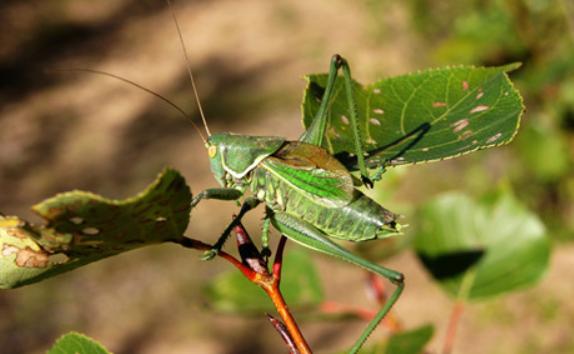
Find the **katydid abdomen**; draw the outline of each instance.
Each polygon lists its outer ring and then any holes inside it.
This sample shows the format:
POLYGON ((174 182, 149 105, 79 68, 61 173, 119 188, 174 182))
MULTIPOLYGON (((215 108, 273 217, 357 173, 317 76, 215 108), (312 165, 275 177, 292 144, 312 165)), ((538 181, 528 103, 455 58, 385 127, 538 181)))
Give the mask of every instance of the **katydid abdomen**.
MULTIPOLYGON (((344 205, 326 205, 303 188, 296 188, 287 180, 274 174, 269 166, 270 160, 265 158, 253 172, 251 183, 251 191, 274 212, 283 212, 296 218, 305 221, 333 238, 352 241, 361 241, 385 237, 397 233, 396 215, 381 206, 358 190, 352 191, 352 199, 344 205)), ((323 159, 334 159, 324 150, 314 146, 308 146, 314 150, 315 156, 320 149, 324 154, 323 159)), ((302 146, 301 142, 290 142, 286 144, 295 144, 302 146)), ((291 160, 298 157, 290 154, 291 160)), ((326 161, 326 163, 338 163, 335 161, 326 161)), ((301 156, 302 159, 309 156, 301 156)))

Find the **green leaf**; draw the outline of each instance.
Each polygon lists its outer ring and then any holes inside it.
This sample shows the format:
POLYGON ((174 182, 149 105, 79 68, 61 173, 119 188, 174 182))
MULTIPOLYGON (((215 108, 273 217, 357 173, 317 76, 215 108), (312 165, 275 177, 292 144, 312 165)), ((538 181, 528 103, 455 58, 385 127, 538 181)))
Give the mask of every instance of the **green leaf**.
MULTIPOLYGON (((269 312, 275 309, 272 302, 264 292, 244 277, 240 272, 233 270, 219 276, 209 283, 205 289, 205 294, 211 306, 220 311, 239 313, 269 312)), ((286 253, 283 263, 283 271, 281 279, 281 288, 284 298, 291 308, 313 307, 319 305, 323 299, 323 293, 315 266, 306 252, 299 250, 294 250, 286 253)))
POLYGON ((424 352, 425 347, 432 337, 434 332, 434 329, 432 325, 427 325, 405 332, 401 332, 393 335, 389 340, 384 353, 387 354, 420 354, 424 352))
MULTIPOLYGON (((370 153, 367 162, 370 167, 385 165, 407 164, 451 158, 477 150, 508 143, 516 134, 523 109, 522 99, 505 73, 519 67, 513 64, 506 66, 489 68, 468 66, 450 67, 423 71, 412 74, 385 79, 365 87, 355 82, 353 92, 357 105, 360 127, 364 136, 363 146, 370 153)), ((356 160, 350 153, 355 152, 343 79, 338 78, 328 116, 328 123, 324 147, 337 156, 348 168, 357 169, 356 160)), ((305 128, 309 127, 319 107, 326 83, 326 75, 309 75, 303 103, 303 120, 305 128)))
POLYGON ((545 232, 545 227, 536 215, 527 210, 508 192, 502 192, 477 202, 463 195, 455 193, 442 195, 423 206, 419 213, 420 224, 416 231, 414 245, 420 259, 427 269, 449 294, 463 298, 476 299, 489 297, 525 287, 533 284, 540 279, 548 266, 550 251, 550 244, 545 232))
POLYGON ((361 350, 361 354, 423 354, 426 346, 431 339, 434 333, 434 327, 431 325, 425 325, 412 330, 396 333, 389 337, 389 339, 378 345, 372 346, 361 350))
POLYGON ((90 193, 78 191, 63 193, 34 206, 33 210, 46 220, 46 225, 32 225, 17 217, 0 217, 0 289, 13 288, 35 282, 110 256, 141 247, 182 238, 189 220, 191 193, 183 178, 177 171, 167 169, 163 172, 153 184, 140 194, 132 198, 124 200, 110 200, 90 193))
POLYGON ((46 354, 112 354, 98 343, 92 339, 84 335, 74 332, 70 332, 59 338, 51 349, 46 354))

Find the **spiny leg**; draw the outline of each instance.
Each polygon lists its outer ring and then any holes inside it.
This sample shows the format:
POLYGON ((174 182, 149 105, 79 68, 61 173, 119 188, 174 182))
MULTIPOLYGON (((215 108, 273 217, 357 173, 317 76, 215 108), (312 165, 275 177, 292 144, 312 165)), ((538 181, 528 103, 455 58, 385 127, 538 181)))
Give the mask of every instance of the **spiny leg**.
POLYGON ((358 161, 362 182, 369 187, 374 186, 369 176, 365 161, 363 142, 363 135, 360 129, 355 99, 353 93, 352 81, 350 68, 346 60, 336 53, 331 60, 330 69, 324 94, 322 98, 320 107, 307 131, 298 140, 319 146, 321 147, 327 130, 327 109, 333 94, 335 84, 339 68, 343 71, 344 84, 349 108, 349 112, 355 150, 358 161))
POLYGON ((385 160, 385 162, 381 164, 379 170, 375 174, 373 178, 374 181, 377 181, 381 179, 383 174, 386 170, 386 166, 394 160, 401 156, 406 152, 417 144, 431 128, 430 123, 424 123, 419 126, 404 136, 384 146, 369 153, 377 154, 410 138, 414 136, 414 139, 402 148, 395 154, 389 158, 385 160))
POLYGON ((216 256, 224 245, 228 237, 235 226, 239 225, 242 219, 245 214, 259 205, 260 201, 254 197, 247 197, 243 203, 239 212, 228 225, 216 242, 213 246, 211 250, 205 252, 202 257, 203 260, 210 260, 216 256))
POLYGON ((360 349, 369 336, 375 329, 390 310, 401 294, 404 288, 404 278, 403 274, 368 261, 357 256, 330 240, 327 235, 313 226, 302 220, 297 219, 283 213, 277 213, 271 216, 272 223, 277 230, 292 240, 317 251, 342 259, 388 279, 398 287, 395 290, 384 305, 370 322, 349 352, 351 354, 356 354, 360 349))
POLYGON ((327 82, 320 106, 310 126, 302 135, 298 140, 321 147, 324 139, 327 127, 327 110, 331 99, 339 69, 339 55, 334 55, 331 59, 329 72, 327 82))
POLYGON ((340 57, 339 56, 344 77, 345 89, 349 108, 351 127, 352 127, 355 150, 355 153, 357 157, 362 181, 367 187, 371 188, 373 187, 373 183, 369 177, 368 171, 365 162, 365 155, 364 157, 365 150, 363 145, 364 137, 359 126, 359 119, 358 119, 356 103, 354 98, 350 68, 347 62, 344 58, 340 57))
MULTIPOLYGON (((385 145, 375 149, 367 151, 368 155, 365 161, 368 168, 379 168, 371 180, 375 181, 380 180, 388 165, 412 148, 422 139, 431 128, 431 123, 425 122, 405 135, 385 145), (383 161, 378 160, 376 155, 386 150, 398 145, 412 138, 412 140, 389 158, 387 158, 383 161)), ((352 169, 357 169, 359 165, 357 156, 352 156, 347 152, 341 152, 335 155, 335 158, 352 169)))

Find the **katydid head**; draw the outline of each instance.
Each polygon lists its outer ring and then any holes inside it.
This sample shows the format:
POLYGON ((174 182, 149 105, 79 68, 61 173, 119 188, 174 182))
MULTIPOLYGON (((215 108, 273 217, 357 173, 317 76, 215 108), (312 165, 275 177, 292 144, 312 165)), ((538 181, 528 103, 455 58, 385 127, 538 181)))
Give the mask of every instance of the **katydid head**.
POLYGON ((286 139, 274 137, 258 137, 221 133, 211 134, 206 121, 195 82, 185 44, 179 24, 170 0, 166 0, 170 9, 174 23, 176 27, 188 74, 192 87, 194 95, 194 99, 199 111, 205 131, 207 134, 207 140, 204 140, 210 160, 211 169, 217 181, 224 187, 240 187, 246 185, 244 178, 266 157, 277 151, 284 143, 286 139))
POLYGON ((243 185, 244 178, 266 157, 276 152, 284 143, 286 139, 278 137, 237 135, 228 133, 214 133, 208 137, 207 143, 208 153, 210 159, 211 169, 216 179, 222 186, 229 187, 233 187, 239 185, 243 185))

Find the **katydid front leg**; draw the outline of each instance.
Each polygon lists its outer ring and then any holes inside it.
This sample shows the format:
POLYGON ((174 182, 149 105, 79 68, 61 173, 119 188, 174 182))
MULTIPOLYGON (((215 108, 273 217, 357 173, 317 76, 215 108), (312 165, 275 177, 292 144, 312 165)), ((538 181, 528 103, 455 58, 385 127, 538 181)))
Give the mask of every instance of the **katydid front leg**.
POLYGON ((201 200, 205 199, 228 200, 238 200, 244 194, 241 191, 233 188, 211 188, 204 190, 195 196, 194 196, 191 202, 191 208, 195 207, 201 200))
MULTIPOLYGON (((261 202, 253 197, 248 197, 242 204, 240 211, 223 232, 214 245, 211 250, 205 252, 202 257, 203 260, 209 260, 215 257, 224 245, 232 229, 240 223, 243 216, 249 211, 257 206, 261 202)), ((192 199, 191 206, 194 207, 203 199, 230 200, 237 200, 243 196, 243 192, 233 188, 211 188, 202 191, 192 199)))
POLYGON ((327 110, 333 95, 334 88, 339 69, 342 69, 347 100, 349 108, 349 113, 351 126, 353 133, 353 138, 355 150, 355 154, 357 158, 362 182, 367 186, 373 188, 373 183, 370 178, 365 162, 365 150, 363 144, 364 139, 360 128, 355 99, 353 93, 352 81, 350 68, 346 60, 336 53, 331 60, 330 69, 324 94, 321 101, 321 104, 310 126, 304 134, 300 137, 300 141, 312 144, 318 146, 322 146, 327 128, 327 110))
POLYGON ((395 290, 384 305, 370 322, 349 352, 351 354, 356 354, 360 349, 369 336, 375 329, 390 310, 401 294, 404 288, 404 278, 403 274, 368 261, 357 256, 330 240, 326 234, 303 220, 297 219, 285 213, 276 213, 271 216, 271 222, 277 230, 290 239, 308 248, 342 259, 388 279, 398 287, 395 290))
POLYGON ((202 257, 202 260, 210 260, 214 258, 219 252, 227 240, 227 239, 234 227, 238 225, 245 214, 259 205, 261 201, 254 197, 247 197, 243 203, 239 212, 228 225, 211 249, 211 250, 205 252, 202 257))

